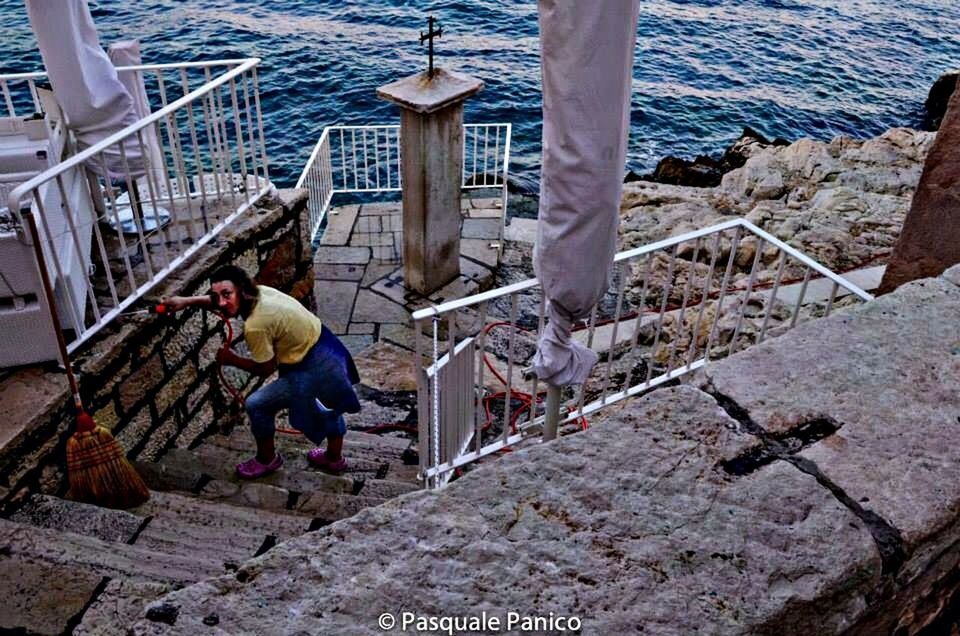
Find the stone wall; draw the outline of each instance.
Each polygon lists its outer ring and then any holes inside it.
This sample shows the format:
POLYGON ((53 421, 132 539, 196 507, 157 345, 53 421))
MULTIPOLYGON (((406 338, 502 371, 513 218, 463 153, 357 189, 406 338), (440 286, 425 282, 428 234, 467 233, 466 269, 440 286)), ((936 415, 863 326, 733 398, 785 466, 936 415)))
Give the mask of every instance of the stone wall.
MULTIPOLYGON (((219 316, 196 309, 189 309, 171 317, 138 316, 118 319, 79 351, 73 359, 85 405, 100 425, 110 429, 132 458, 151 460, 170 447, 190 447, 204 436, 235 420, 240 411, 219 380, 215 355, 223 342, 223 325, 219 316)), ((278 197, 264 200, 153 290, 148 300, 156 301, 160 296, 204 294, 209 288, 209 274, 222 264, 235 263, 256 276, 258 282, 286 291, 314 310, 312 257, 304 191, 283 191, 278 197)), ((65 490, 65 443, 73 429, 72 404, 63 373, 29 369, 4 382, 20 382, 24 393, 38 401, 32 408, 22 408, 23 430, 5 445, 0 456, 0 501, 6 503, 27 489, 62 495, 65 490)), ((241 388, 250 378, 230 368, 227 380, 241 388)), ((241 340, 242 333, 235 323, 234 342, 241 340)))
MULTIPOLYGON (((515 451, 470 472, 441 491, 412 493, 282 544, 227 575, 171 593, 158 601, 177 616, 173 626, 141 618, 133 627, 134 634, 199 633, 212 615, 223 632, 357 634, 383 634, 378 618, 385 611, 398 621, 394 634, 445 631, 410 621, 403 629, 404 612, 415 617, 496 617, 501 628, 456 632, 517 633, 519 628, 503 629, 511 613, 545 620, 576 617, 584 634, 947 634, 960 606, 960 450, 954 441, 960 410, 956 384, 960 374, 960 269, 958 265, 941 277, 914 282, 863 306, 842 310, 710 365, 693 385, 659 390, 594 414, 590 430, 515 451)), ((536 633, 563 633, 549 627, 536 633)))

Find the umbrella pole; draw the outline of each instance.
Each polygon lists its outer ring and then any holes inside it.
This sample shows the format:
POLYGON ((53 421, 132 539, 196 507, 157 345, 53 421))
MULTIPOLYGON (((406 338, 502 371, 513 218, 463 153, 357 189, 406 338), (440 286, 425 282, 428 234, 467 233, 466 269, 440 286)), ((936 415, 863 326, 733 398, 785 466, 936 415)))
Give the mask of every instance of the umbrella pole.
POLYGON ((547 397, 543 437, 543 441, 550 441, 556 439, 559 419, 560 401, 560 387, 547 383, 547 397))

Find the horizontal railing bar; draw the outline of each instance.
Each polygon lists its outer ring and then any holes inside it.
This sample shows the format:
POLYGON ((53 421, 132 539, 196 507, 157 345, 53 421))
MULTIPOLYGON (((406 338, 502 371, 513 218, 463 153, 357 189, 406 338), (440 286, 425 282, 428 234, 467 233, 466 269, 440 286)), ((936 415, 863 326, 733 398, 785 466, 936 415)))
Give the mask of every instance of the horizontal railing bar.
POLYGON ((649 244, 618 253, 614 258, 615 263, 651 253, 681 243, 698 238, 710 235, 716 232, 721 232, 741 224, 742 219, 738 218, 699 230, 691 231, 675 237, 668 238, 649 244))
POLYGON ((706 359, 702 358, 689 365, 683 365, 666 374, 662 375, 629 389, 607 396, 605 400, 596 400, 583 407, 582 415, 578 408, 562 419, 560 423, 565 423, 593 413, 605 407, 624 399, 638 395, 662 384, 678 378, 698 369, 706 365, 706 359))
MULTIPOLYGON (((117 71, 171 70, 175 70, 183 68, 207 68, 217 66, 227 66, 240 64, 253 58, 239 58, 237 59, 230 59, 206 61, 154 64, 130 65, 115 67, 117 71)), ((48 74, 43 71, 36 71, 32 72, 6 74, 0 75, 0 80, 18 80, 39 79, 46 78, 48 74)))
POLYGON ((412 315, 413 320, 419 320, 466 307, 475 304, 531 289, 539 285, 538 279, 534 278, 515 283, 507 286, 457 300, 446 302, 440 305, 425 308, 415 311, 412 315))
POLYGON ((171 103, 117 132, 96 144, 41 173, 37 176, 14 189, 8 196, 8 209, 19 217, 19 203, 25 194, 131 136, 189 104, 256 66, 261 60, 257 58, 248 58, 245 62, 171 103))
POLYGON ((797 250, 746 220, 740 218, 740 224, 770 243, 775 245, 806 265, 828 278, 840 286, 855 294, 864 301, 869 301, 875 299, 872 295, 863 290, 858 286, 836 274, 797 250))
POLYGON ((385 129, 399 129, 401 125, 397 124, 365 125, 339 125, 334 125, 326 127, 331 130, 356 130, 385 129))
POLYGON ((501 450, 519 442, 523 441, 525 436, 521 434, 515 434, 508 437, 506 441, 501 439, 484 447, 479 451, 473 451, 452 461, 446 462, 435 467, 427 469, 423 477, 429 479, 459 467, 465 465, 485 456, 501 450))

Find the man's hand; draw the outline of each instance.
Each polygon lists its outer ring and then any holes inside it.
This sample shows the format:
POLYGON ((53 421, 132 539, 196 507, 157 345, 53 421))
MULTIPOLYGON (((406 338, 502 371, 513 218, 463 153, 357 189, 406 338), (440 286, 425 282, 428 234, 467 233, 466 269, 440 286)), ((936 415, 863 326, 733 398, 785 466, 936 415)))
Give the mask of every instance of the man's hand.
POLYGON ((206 295, 204 296, 192 296, 188 297, 178 296, 165 297, 161 299, 161 303, 167 306, 167 312, 177 312, 191 306, 195 306, 208 309, 215 308, 211 296, 206 295))
POLYGON ((218 363, 223 366, 230 365, 228 366, 242 367, 238 362, 241 358, 236 354, 232 350, 229 346, 224 346, 217 351, 216 358, 218 363))
POLYGON ((172 296, 170 297, 165 297, 161 299, 161 303, 166 306, 169 312, 177 312, 182 310, 188 306, 187 299, 180 296, 172 296))

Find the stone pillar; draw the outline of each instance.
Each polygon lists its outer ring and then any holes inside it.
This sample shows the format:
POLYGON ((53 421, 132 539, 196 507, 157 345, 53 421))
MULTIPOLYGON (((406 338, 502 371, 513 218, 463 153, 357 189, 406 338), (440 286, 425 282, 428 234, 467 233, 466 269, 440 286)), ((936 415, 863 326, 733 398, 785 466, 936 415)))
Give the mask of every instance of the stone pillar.
POLYGON ((459 275, 460 208, 463 141, 463 101, 483 88, 483 82, 472 77, 437 68, 431 77, 425 71, 376 89, 378 96, 401 107, 401 162, 403 210, 403 253, 404 275, 407 287, 425 295, 441 287, 459 275))
POLYGON ((950 266, 960 262, 960 90, 954 90, 938 132, 924 165, 920 180, 902 229, 886 269, 879 292, 886 293, 907 282, 920 278, 937 276, 950 266))

